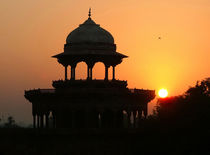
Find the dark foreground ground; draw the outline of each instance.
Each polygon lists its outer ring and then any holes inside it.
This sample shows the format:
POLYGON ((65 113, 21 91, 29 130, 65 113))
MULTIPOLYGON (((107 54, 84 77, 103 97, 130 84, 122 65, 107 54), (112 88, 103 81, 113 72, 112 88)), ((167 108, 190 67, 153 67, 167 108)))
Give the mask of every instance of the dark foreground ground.
POLYGON ((88 130, 77 129, 79 130, 65 129, 50 129, 46 130, 30 129, 5 129, 1 128, 0 131, 0 155, 70 155, 125 155, 164 154, 169 154, 173 155, 188 154, 192 155, 195 154, 210 154, 210 131, 206 130, 204 131, 197 129, 165 129, 163 128, 159 129, 155 128, 145 129, 120 129, 112 130, 106 129, 96 130, 92 129, 88 130))

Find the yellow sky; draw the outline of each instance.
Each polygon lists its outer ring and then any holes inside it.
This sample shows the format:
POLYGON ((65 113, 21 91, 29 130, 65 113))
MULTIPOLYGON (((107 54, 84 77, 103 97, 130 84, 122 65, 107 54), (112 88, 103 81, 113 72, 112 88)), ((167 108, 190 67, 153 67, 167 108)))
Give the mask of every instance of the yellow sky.
MULTIPOLYGON (((60 79, 64 77, 63 68, 55 59, 51 58, 52 55, 62 52, 67 35, 87 18, 89 7, 92 7, 92 16, 93 20, 107 30, 114 36, 117 47, 117 51, 129 56, 123 63, 116 68, 116 78, 123 80, 128 80, 129 87, 134 88, 154 89, 157 90, 163 87, 168 89, 170 95, 177 95, 182 93, 190 86, 194 85, 197 80, 201 80, 210 76, 210 1, 208 0, 108 0, 104 1, 100 0, 33 0, 2 0, 0 3, 0 50, 1 54, 0 61, 0 86, 0 113, 9 113, 15 116, 17 120, 23 120, 27 122, 31 121, 31 105, 23 97, 25 89, 36 88, 50 88, 52 80, 60 79), (157 39, 161 36, 161 40, 157 39)), ((98 63, 93 70, 94 77, 99 78, 104 78, 102 64, 98 63)), ((77 68, 78 78, 86 76, 86 66, 79 64, 77 68)))

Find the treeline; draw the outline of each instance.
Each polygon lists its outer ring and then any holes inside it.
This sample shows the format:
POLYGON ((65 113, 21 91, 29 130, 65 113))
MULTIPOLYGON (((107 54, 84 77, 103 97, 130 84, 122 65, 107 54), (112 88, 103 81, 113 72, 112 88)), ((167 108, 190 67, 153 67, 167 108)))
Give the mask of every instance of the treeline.
POLYGON ((195 87, 190 87, 183 95, 170 97, 161 99, 163 98, 158 99, 158 102, 155 110, 154 111, 154 115, 149 118, 149 120, 160 124, 164 126, 173 127, 187 128, 189 127, 206 129, 210 129, 210 78, 206 78, 205 80, 196 83, 195 87))
POLYGON ((3 121, 2 117, 1 119, 0 117, 0 128, 20 128, 20 126, 16 124, 16 123, 15 119, 11 116, 8 116, 6 120, 7 121, 3 121))

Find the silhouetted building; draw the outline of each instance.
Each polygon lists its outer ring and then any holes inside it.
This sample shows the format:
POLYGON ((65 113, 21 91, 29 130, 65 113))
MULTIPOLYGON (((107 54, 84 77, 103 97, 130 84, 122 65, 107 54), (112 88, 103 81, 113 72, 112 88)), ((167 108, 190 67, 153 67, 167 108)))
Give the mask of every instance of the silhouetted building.
POLYGON ((25 91, 25 98, 29 100, 32 104, 33 123, 35 128, 49 127, 49 122, 53 122, 53 127, 58 128, 109 128, 138 127, 138 121, 147 116, 147 105, 155 96, 155 90, 129 89, 127 87, 127 81, 115 80, 115 67, 122 62, 123 58, 128 57, 116 51, 116 44, 114 43, 114 39, 110 33, 102 28, 91 19, 91 15, 89 11, 89 18, 82 24, 68 35, 64 48, 64 52, 52 57, 57 58, 58 62, 64 66, 65 72, 64 80, 53 81, 52 85, 55 89, 38 89, 25 91), (92 70, 96 62, 102 62, 105 67, 105 76, 103 80, 92 80, 92 70), (75 80, 75 69, 78 63, 84 61, 87 65, 87 80, 75 80), (109 79, 108 72, 111 67, 112 69, 112 79, 109 79), (68 79, 68 69, 70 66, 70 79, 68 79), (131 115, 132 117, 132 124, 131 121, 131 115))

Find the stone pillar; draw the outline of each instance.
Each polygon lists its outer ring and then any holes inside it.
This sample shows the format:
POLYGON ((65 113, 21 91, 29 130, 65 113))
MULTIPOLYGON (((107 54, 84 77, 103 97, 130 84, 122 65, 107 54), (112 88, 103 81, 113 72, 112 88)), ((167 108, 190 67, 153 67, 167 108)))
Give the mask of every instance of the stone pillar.
POLYGON ((33 115, 33 128, 36 128, 36 115, 33 115))
POLYGON ((53 120, 53 128, 56 128, 56 116, 54 112, 52 112, 53 120))
POLYGON ((138 111, 138 119, 140 120, 142 117, 142 110, 140 108, 138 111))
POLYGON ((102 126, 102 115, 103 114, 99 113, 98 118, 98 127, 101 128, 102 126))
POLYGON ((133 127, 136 128, 137 127, 136 118, 137 113, 135 109, 133 112, 133 120, 134 118, 133 127))
POLYGON ((139 128, 141 124, 142 114, 142 110, 140 108, 138 111, 138 124, 137 122, 138 126, 139 128))
POLYGON ((67 80, 67 66, 65 66, 65 80, 67 80))
POLYGON ((37 111, 37 107, 36 106, 37 104, 32 102, 32 108, 33 122, 33 128, 38 128, 38 122, 37 124, 38 121, 37 116, 38 118, 37 111))
POLYGON ((143 108, 143 112, 145 119, 147 117, 148 109, 147 108, 147 104, 145 104, 143 108))
POLYGON ((45 116, 45 123, 46 123, 45 127, 48 128, 49 128, 49 113, 46 113, 45 116))
POLYGON ((131 112, 129 111, 127 111, 127 118, 128 128, 132 127, 131 126, 131 118, 130 120, 131 116, 131 112))
POLYGON ((88 67, 87 71, 88 69, 87 74, 88 75, 87 79, 92 80, 92 73, 93 67, 95 63, 94 61, 90 61, 86 62, 86 63, 88 67))
POLYGON ((112 80, 115 80, 115 66, 111 66, 113 67, 113 75, 112 80))
POLYGON ((40 117, 41 116, 37 115, 37 128, 40 128, 40 117))
POLYGON ((74 66, 73 71, 74 75, 73 73, 73 78, 75 81, 76 71, 75 73, 75 68, 74 66))
POLYGON ((43 128, 44 126, 44 119, 43 114, 41 114, 40 119, 40 127, 43 128))
POLYGON ((71 80, 75 80, 75 66, 71 66, 71 80))
POLYGON ((70 77, 70 80, 72 80, 73 76, 73 70, 71 65, 70 77))
POLYGON ((90 67, 90 80, 92 80, 92 71, 93 67, 90 67))
POLYGON ((89 79, 90 71, 89 73, 90 69, 88 65, 87 66, 87 80, 89 79))
POLYGON ((109 66, 105 66, 105 79, 103 80, 108 81, 108 70, 109 66))

